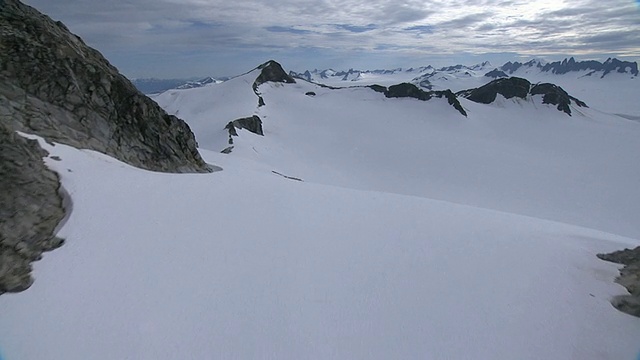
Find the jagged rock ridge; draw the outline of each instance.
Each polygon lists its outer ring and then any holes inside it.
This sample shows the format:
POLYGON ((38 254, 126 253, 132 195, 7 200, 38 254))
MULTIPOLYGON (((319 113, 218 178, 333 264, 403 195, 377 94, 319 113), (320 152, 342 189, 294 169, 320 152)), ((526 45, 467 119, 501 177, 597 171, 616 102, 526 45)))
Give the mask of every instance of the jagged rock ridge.
POLYGON ((262 84, 268 82, 293 83, 296 83, 294 79, 289 75, 287 74, 279 63, 273 60, 269 60, 256 68, 261 70, 260 75, 256 79, 253 85, 253 89, 257 91, 257 88, 262 84))
POLYGON ((594 60, 582 61, 576 61, 572 56, 571 58, 545 64, 543 64, 539 61, 532 60, 526 63, 512 62, 505 63, 499 70, 512 74, 523 67, 528 68, 534 67, 538 69, 542 72, 550 72, 554 74, 564 74, 576 71, 592 71, 587 75, 591 75, 597 72, 602 72, 601 78, 612 72, 623 73, 629 73, 636 76, 639 74, 638 65, 636 62, 622 61, 615 58, 609 58, 603 63, 594 60))
POLYGON ((449 104, 451 105, 463 115, 467 116, 466 112, 459 102, 455 94, 449 90, 441 91, 426 91, 419 89, 416 85, 408 83, 403 83, 391 86, 388 88, 378 85, 373 85, 369 87, 376 91, 384 93, 387 98, 399 98, 406 97, 415 98, 420 100, 427 101, 434 97, 439 98, 446 98, 449 104))
POLYGON ((557 105, 557 109, 571 115, 570 105, 574 104, 579 107, 588 107, 585 103, 574 97, 569 95, 565 90, 558 86, 550 83, 532 84, 526 79, 515 77, 503 78, 494 80, 487 84, 478 88, 460 91, 456 94, 478 103, 489 104, 495 101, 499 93, 508 100, 515 97, 525 99, 529 96, 538 95, 543 95, 543 104, 550 104, 557 105))

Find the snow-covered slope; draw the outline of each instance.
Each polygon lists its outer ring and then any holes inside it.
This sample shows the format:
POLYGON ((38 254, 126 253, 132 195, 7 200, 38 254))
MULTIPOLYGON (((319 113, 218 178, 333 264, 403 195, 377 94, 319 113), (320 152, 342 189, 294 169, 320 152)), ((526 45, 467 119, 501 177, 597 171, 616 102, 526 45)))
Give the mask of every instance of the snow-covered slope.
POLYGON ((164 106, 166 111, 184 119, 189 119, 189 125, 195 134, 200 134, 200 139, 207 139, 209 144, 206 148, 214 148, 220 150, 227 146, 228 132, 223 128, 229 121, 253 115, 258 105, 258 97, 252 87, 254 82, 260 73, 260 69, 255 69, 250 72, 231 79, 221 84, 211 84, 205 87, 190 89, 177 89, 168 91, 153 97, 156 101, 164 106))
POLYGON ((250 160, 203 151, 206 160, 223 166, 225 170, 211 174, 173 175, 139 170, 97 153, 42 143, 51 154, 46 163, 61 174, 63 183, 74 199, 73 214, 60 232, 68 244, 36 265, 37 281, 27 293, 0 297, 0 346, 7 359, 266 359, 420 359, 631 359, 638 351, 639 320, 614 310, 608 299, 624 290, 612 282, 618 266, 598 260, 594 254, 638 243, 634 240, 553 222, 416 197, 348 189, 289 180, 250 160))
POLYGON ((227 147, 228 134, 223 127, 235 117, 257 115, 263 119, 264 137, 242 130, 230 157, 252 159, 276 171, 313 182, 338 186, 427 197, 560 221, 640 238, 640 223, 636 215, 640 210, 640 192, 636 189, 640 171, 638 154, 640 133, 639 123, 603 114, 596 108, 574 108, 572 118, 549 105, 543 105, 540 95, 524 100, 501 100, 488 106, 460 99, 469 114, 466 119, 443 99, 435 99, 425 102, 414 99, 390 99, 368 88, 328 89, 299 80, 297 84, 267 83, 258 88, 267 105, 258 108, 257 97, 248 85, 256 76, 252 74, 243 80, 225 83, 208 88, 167 93, 155 99, 168 111, 184 117, 192 127, 201 148, 218 152, 227 147), (214 90, 220 94, 243 94, 245 100, 229 102, 215 101, 214 90))
MULTIPOLYGON (((0 352, 7 359, 290 359, 633 359, 640 350, 640 320, 615 310, 609 300, 626 290, 613 282, 619 267, 596 258, 596 254, 640 245, 640 141, 640 123, 604 113, 597 107, 572 109, 572 117, 543 102, 540 94, 517 100, 499 97, 489 105, 459 99, 469 116, 461 114, 443 99, 386 98, 384 94, 365 87, 332 89, 300 80, 294 84, 268 82, 253 88, 259 69, 225 82, 195 89, 173 90, 154 97, 166 110, 185 119, 194 131, 204 158, 224 170, 209 174, 165 174, 139 170, 98 153, 40 143, 51 153, 45 162, 60 174, 62 183, 73 199, 73 211, 58 235, 67 239, 66 245, 36 264, 34 285, 26 293, 0 296, 0 352), (228 146, 229 132, 224 128, 231 120, 254 115, 261 117, 264 137, 239 128, 230 154, 219 153, 228 146)), ((617 102, 622 111, 633 113, 633 105, 617 102)))

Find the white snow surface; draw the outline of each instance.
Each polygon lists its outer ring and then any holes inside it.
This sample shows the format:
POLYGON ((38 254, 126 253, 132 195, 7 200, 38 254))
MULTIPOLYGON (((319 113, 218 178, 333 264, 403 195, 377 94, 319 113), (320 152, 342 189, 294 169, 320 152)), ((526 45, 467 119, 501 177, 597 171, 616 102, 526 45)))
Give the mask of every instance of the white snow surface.
POLYGON ((257 74, 249 73, 226 82, 196 89, 171 91, 154 98, 167 110, 184 118, 194 130, 204 159, 224 169, 210 174, 166 174, 140 170, 96 152, 40 142, 51 153, 45 162, 58 173, 73 202, 73 212, 58 234, 68 242, 35 264, 36 283, 26 292, 0 296, 0 352, 5 359, 455 359, 633 359, 640 350, 640 320, 613 309, 610 299, 627 291, 613 282, 620 266, 596 259, 596 254, 640 245, 640 124, 596 109, 573 108, 572 118, 535 98, 518 101, 502 99, 488 106, 461 100, 469 115, 465 118, 443 100, 388 99, 366 87, 332 90, 301 81, 290 85, 267 83, 258 89, 267 106, 259 107, 251 86, 257 74), (231 155, 220 154, 229 136, 223 128, 232 119, 256 114, 262 117, 265 137, 240 130, 231 155), (304 180, 290 180, 272 171, 304 180))

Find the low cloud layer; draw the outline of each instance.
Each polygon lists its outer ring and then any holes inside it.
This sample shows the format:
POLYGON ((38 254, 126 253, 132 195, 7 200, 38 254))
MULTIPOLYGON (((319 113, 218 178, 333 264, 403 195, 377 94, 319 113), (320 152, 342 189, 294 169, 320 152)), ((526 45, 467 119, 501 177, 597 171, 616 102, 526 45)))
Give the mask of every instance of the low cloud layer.
POLYGON ((460 54, 477 57, 505 54, 516 56, 563 56, 569 54, 590 58, 611 56, 640 58, 640 10, 636 1, 628 0, 487 0, 379 1, 331 0, 275 0, 269 3, 253 0, 114 0, 107 2, 95 0, 26 0, 28 4, 64 23, 88 43, 100 50, 125 72, 134 76, 184 75, 190 70, 196 75, 200 73, 225 72, 236 75, 268 56, 295 64, 306 62, 309 68, 333 61, 363 63, 362 57, 369 59, 372 68, 394 60, 399 67, 408 62, 418 65, 428 63, 431 58, 460 58, 460 54))

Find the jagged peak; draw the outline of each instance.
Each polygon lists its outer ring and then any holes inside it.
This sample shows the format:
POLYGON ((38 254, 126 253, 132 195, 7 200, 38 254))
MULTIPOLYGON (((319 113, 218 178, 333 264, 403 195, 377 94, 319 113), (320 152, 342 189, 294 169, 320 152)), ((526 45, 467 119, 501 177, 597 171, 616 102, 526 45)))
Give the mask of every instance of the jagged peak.
POLYGON ((294 83, 296 83, 293 77, 286 73, 283 68, 279 63, 274 60, 269 60, 256 68, 256 70, 261 70, 260 75, 256 79, 253 85, 254 91, 257 91, 257 87, 266 82, 294 83))

